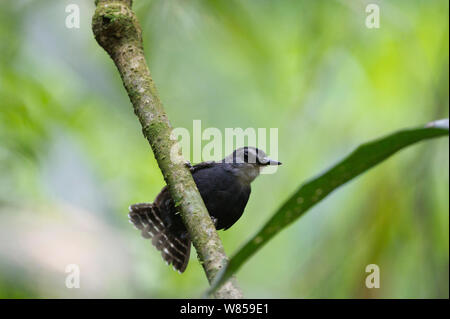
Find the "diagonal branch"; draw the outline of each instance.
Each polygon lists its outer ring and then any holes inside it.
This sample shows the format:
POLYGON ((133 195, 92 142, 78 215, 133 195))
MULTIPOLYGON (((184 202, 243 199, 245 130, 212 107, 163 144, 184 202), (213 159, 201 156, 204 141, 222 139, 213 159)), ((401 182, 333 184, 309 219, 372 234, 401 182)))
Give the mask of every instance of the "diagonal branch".
MULTIPOLYGON (((97 41, 108 53, 116 65, 134 108, 135 113, 139 119, 142 126, 143 133, 149 142, 174 201, 181 209, 181 215, 205 272, 210 283, 215 277, 219 270, 225 266, 228 260, 222 244, 192 177, 182 157, 180 148, 176 140, 171 137, 172 128, 160 100, 154 83, 152 79, 143 53, 142 34, 140 26, 135 14, 131 9, 132 0, 95 0, 97 6, 92 22, 93 31, 97 41)), ((215 298, 242 298, 242 294, 233 277, 215 293, 215 298)))

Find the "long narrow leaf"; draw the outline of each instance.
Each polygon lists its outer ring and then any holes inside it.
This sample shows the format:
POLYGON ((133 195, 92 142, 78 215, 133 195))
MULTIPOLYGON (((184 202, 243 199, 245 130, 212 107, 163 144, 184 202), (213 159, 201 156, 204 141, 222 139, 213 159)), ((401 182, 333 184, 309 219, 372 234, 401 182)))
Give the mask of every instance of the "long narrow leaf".
POLYGON ((423 140, 449 135, 448 120, 440 120, 429 124, 424 128, 409 129, 400 131, 379 139, 363 144, 341 161, 319 176, 303 184, 281 207, 256 235, 255 235, 232 257, 227 266, 218 275, 207 293, 212 292, 221 285, 245 263, 249 258, 278 233, 299 218, 307 211, 339 187, 354 178, 378 164, 403 148, 423 140))

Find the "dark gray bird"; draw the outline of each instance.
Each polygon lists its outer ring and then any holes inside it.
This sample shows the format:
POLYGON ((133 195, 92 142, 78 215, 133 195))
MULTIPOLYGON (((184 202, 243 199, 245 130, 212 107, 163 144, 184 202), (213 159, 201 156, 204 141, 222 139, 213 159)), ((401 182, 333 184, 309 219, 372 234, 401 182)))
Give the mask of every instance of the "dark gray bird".
MULTIPOLYGON (((264 152, 253 147, 244 147, 236 150, 219 162, 204 162, 193 166, 189 165, 193 178, 202 197, 206 207, 217 229, 229 229, 242 215, 250 195, 251 189, 250 184, 259 174, 262 168, 268 165, 281 165, 280 162, 269 159, 264 152)), ((153 244, 161 253, 167 264, 172 264, 174 269, 182 273, 186 268, 189 261, 191 242, 187 231, 166 185, 157 196, 153 203, 143 203, 131 205, 129 209, 130 222, 141 231, 143 237, 151 239, 153 244)))

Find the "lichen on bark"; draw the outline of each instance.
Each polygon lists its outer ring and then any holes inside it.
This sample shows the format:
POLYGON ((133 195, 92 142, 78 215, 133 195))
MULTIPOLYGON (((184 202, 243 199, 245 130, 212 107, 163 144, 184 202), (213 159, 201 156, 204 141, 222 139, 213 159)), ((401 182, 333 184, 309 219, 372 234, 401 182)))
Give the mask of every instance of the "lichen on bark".
MULTIPOLYGON (((137 116, 141 124, 143 133, 149 142, 174 201, 179 205, 181 215, 204 269, 209 282, 211 283, 219 271, 228 262, 223 246, 207 211, 189 170, 185 165, 183 160, 172 161, 171 152, 175 151, 181 159, 181 151, 175 139, 171 138, 172 128, 161 102, 144 57, 142 41, 142 32, 136 16, 131 8, 132 0, 95 0, 96 8, 92 21, 93 32, 97 41, 111 57, 118 69, 137 116)), ((233 278, 214 293, 216 298, 242 298, 242 294, 233 278)))

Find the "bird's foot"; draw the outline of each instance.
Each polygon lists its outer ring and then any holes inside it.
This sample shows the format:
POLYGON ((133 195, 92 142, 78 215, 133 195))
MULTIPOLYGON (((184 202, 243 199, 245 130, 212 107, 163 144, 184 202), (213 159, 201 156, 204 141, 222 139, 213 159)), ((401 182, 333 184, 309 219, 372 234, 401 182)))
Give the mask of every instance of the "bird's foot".
POLYGON ((215 227, 217 227, 218 221, 218 219, 212 216, 211 215, 211 219, 215 227))

